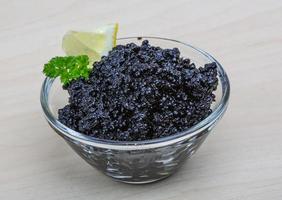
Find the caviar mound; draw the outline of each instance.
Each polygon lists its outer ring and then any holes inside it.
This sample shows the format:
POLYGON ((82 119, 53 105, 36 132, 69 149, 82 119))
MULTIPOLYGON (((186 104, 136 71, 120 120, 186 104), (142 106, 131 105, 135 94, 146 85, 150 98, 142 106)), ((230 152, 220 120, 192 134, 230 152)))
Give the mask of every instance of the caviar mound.
POLYGON ((100 61, 93 64, 93 69, 90 74, 89 79, 79 79, 71 82, 66 88, 69 94, 69 104, 58 111, 59 117, 59 121, 70 128, 87 135, 102 139, 125 141, 133 141, 148 140, 168 136, 187 129, 198 123, 205 118, 212 112, 211 105, 215 98, 214 91, 216 90, 218 83, 216 63, 210 63, 198 68, 187 58, 180 57, 180 50, 176 48, 170 49, 163 49, 159 47, 151 46, 147 40, 143 40, 141 47, 133 43, 125 45, 118 45, 111 50, 107 56, 103 56, 100 61))

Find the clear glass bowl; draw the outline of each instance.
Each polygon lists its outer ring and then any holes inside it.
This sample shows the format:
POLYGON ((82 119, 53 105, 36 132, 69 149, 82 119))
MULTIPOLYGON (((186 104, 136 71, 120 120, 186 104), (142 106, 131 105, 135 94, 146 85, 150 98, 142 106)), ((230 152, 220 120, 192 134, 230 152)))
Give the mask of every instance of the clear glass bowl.
POLYGON ((204 51, 182 42, 170 39, 154 37, 128 37, 118 39, 118 44, 126 44, 132 42, 139 44, 144 40, 148 39, 152 45, 159 46, 163 48, 172 48, 176 47, 180 49, 181 56, 189 58, 198 66, 202 66, 206 63, 213 62, 217 62, 219 83, 216 93, 216 101, 212 106, 213 112, 205 119, 196 125, 187 130, 168 137, 144 141, 131 142, 104 140, 84 135, 69 128, 59 122, 57 118, 57 110, 67 104, 68 100, 68 95, 66 91, 62 89, 61 82, 57 79, 46 78, 42 86, 41 95, 41 103, 44 113, 49 124, 73 149, 79 155, 92 166, 116 180, 128 183, 139 184, 153 182, 167 177, 174 173, 184 162, 195 153, 213 128, 223 115, 227 108, 230 90, 229 80, 222 66, 210 55, 204 51))

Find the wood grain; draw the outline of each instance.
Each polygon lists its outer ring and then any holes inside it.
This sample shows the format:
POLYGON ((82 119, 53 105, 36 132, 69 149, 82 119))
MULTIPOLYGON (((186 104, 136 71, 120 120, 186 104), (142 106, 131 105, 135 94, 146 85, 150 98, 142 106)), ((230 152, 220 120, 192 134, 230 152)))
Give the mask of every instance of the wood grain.
POLYGON ((282 62, 282 0, 228 0, 180 0, 176 1, 166 0, 133 0, 129 1, 99 0, 88 1, 84 0, 39 1, 1 0, 0 5, 0 92, 0 131, 1 135, 0 146, 0 200, 22 199, 20 200, 37 199, 57 200, 62 199, 76 199, 85 200, 89 199, 130 200, 138 199, 167 200, 197 199, 222 200, 282 200, 282 194, 282 62), (62 36, 68 29, 93 29, 102 24, 116 21, 120 23, 119 36, 142 35, 162 36, 185 41, 208 51, 222 63, 229 75, 232 89, 229 109, 224 118, 199 151, 177 174, 163 181, 147 185, 135 186, 114 182, 98 172, 77 156, 51 129, 44 120, 39 102, 39 92, 43 77, 41 73, 43 64, 55 55, 63 55, 60 45, 62 36))

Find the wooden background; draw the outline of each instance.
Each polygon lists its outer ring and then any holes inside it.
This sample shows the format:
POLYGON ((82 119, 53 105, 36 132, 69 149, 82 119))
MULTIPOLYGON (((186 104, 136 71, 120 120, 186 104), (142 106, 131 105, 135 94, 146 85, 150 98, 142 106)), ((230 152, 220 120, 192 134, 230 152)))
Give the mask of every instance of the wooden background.
POLYGON ((186 199, 201 200, 282 200, 282 27, 282 0, 156 0, 121 0, 117 1, 111 0, 50 0, 46 1, 26 0, 0 0, 0 164, 0 200, 18 199, 79 200, 93 199, 130 200, 182 200, 186 199), (44 77, 41 72, 43 64, 56 55, 63 55, 61 48, 61 40, 64 33, 71 29, 91 29, 109 22, 120 22, 119 36, 146 35, 169 37, 193 44, 211 53, 222 63, 229 75, 232 89, 229 109, 224 118, 197 153, 177 174, 163 181, 147 185, 135 186, 115 182, 101 174, 87 164, 72 151, 62 139, 53 132, 44 120, 39 101, 39 90, 44 77))

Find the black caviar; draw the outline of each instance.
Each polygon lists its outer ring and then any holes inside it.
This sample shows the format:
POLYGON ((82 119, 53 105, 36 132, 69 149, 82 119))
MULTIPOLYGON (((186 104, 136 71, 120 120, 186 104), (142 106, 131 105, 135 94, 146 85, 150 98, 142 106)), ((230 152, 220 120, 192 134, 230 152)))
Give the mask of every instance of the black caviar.
POLYGON ((137 141, 158 138, 168 136, 184 130, 196 124, 208 116, 212 111, 210 107, 215 98, 213 92, 218 86, 217 69, 215 62, 206 64, 202 67, 197 68, 189 59, 180 57, 180 52, 178 48, 168 49, 152 46, 145 39, 140 47, 133 43, 125 45, 118 45, 106 56, 102 57, 100 61, 93 64, 93 69, 88 80, 81 79, 71 82, 66 88, 69 94, 69 104, 59 110, 59 121, 69 127, 84 134, 96 137, 95 138, 125 141, 137 141))

